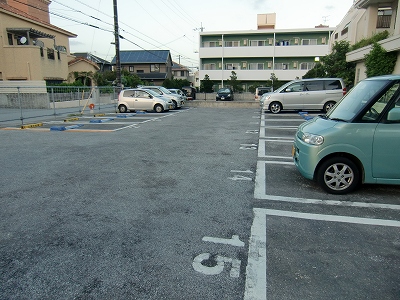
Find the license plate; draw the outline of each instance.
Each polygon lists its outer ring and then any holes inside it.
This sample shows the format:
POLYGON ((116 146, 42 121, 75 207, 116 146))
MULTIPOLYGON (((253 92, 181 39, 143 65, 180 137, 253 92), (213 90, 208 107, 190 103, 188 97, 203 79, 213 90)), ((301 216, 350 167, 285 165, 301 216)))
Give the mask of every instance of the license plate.
POLYGON ((221 96, 221 100, 224 100, 226 98, 222 97, 221 96))

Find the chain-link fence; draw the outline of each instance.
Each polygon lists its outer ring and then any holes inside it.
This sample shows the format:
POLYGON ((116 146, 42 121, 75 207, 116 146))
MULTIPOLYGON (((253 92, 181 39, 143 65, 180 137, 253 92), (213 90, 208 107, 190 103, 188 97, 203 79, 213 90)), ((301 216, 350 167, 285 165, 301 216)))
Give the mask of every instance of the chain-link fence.
POLYGON ((46 116, 69 114, 83 114, 87 112, 115 111, 116 109, 119 88, 113 87, 83 87, 61 86, 0 86, 0 127, 2 123, 19 121, 23 126, 26 119, 31 119, 46 116))

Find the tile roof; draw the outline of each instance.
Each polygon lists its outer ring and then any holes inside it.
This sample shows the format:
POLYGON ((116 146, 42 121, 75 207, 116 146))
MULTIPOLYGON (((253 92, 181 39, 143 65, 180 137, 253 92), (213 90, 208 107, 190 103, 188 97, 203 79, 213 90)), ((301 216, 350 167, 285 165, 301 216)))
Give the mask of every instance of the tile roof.
POLYGON ((76 57, 76 58, 71 60, 71 61, 68 62, 68 66, 70 66, 76 64, 80 62, 84 62, 89 64, 92 65, 95 69, 99 70, 100 68, 96 63, 89 60, 85 58, 81 57, 76 57))
MULTIPOLYGON (((121 64, 138 63, 167 63, 170 56, 170 50, 129 50, 127 51, 120 51, 120 60, 121 64)), ((114 57, 110 64, 116 64, 116 57, 114 57)))

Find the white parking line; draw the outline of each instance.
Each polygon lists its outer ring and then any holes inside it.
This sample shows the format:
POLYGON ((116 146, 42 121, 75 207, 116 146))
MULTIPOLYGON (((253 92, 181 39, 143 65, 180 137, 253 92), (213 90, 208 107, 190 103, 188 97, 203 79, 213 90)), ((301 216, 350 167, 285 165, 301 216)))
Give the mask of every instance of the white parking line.
POLYGON ((337 206, 353 207, 368 208, 389 209, 394 210, 400 210, 400 205, 384 204, 376 203, 354 202, 347 201, 327 200, 312 199, 304 198, 292 197, 278 196, 270 195, 266 194, 266 161, 258 161, 257 166, 255 182, 254 198, 264 200, 278 201, 287 202, 302 203, 307 204, 317 204, 337 206))
POLYGON ((251 230, 251 235, 249 241, 249 248, 248 263, 246 267, 246 277, 244 297, 245 300, 251 300, 258 299, 267 300, 267 280, 266 273, 267 263, 266 259, 267 255, 267 251, 266 247, 267 241, 267 234, 266 236, 267 227, 266 220, 267 216, 272 216, 285 217, 334 222, 342 222, 356 224, 378 226, 400 227, 400 221, 377 219, 362 218, 342 216, 304 213, 289 211, 274 210, 270 209, 253 208, 254 218, 251 230))

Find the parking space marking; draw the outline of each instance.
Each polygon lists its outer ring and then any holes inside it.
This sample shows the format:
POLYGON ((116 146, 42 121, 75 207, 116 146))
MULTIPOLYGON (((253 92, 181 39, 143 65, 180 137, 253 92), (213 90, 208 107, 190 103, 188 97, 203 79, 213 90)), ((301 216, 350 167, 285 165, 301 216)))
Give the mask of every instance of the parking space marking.
POLYGON ((316 220, 334 222, 348 223, 357 224, 368 225, 381 226, 396 227, 400 227, 400 221, 380 219, 354 217, 335 215, 315 214, 298 212, 267 209, 264 209, 266 215, 269 215, 285 217, 305 219, 312 220, 316 220))
POLYGON ((266 215, 261 209, 253 208, 254 218, 251 230, 251 235, 249 241, 249 247, 248 260, 246 268, 246 276, 245 285, 244 300, 266 299, 266 289, 267 285, 266 270, 266 215))
POLYGON ((266 194, 266 161, 258 161, 255 181, 254 198, 262 200, 266 200, 287 202, 291 202, 307 204, 315 204, 337 206, 353 207, 366 208, 385 209, 396 210, 400 210, 400 205, 388 204, 371 203, 330 200, 310 199, 306 198, 290 197, 270 195, 266 194))
POLYGON ((253 209, 254 216, 249 243, 249 248, 248 263, 246 267, 246 276, 244 298, 245 300, 260 299, 267 299, 267 276, 266 272, 267 268, 267 247, 267 216, 287 217, 311 220, 315 220, 333 222, 342 222, 356 224, 377 226, 400 227, 400 221, 387 220, 381 219, 375 219, 352 217, 332 215, 302 213, 298 212, 277 210, 258 208, 253 209))

